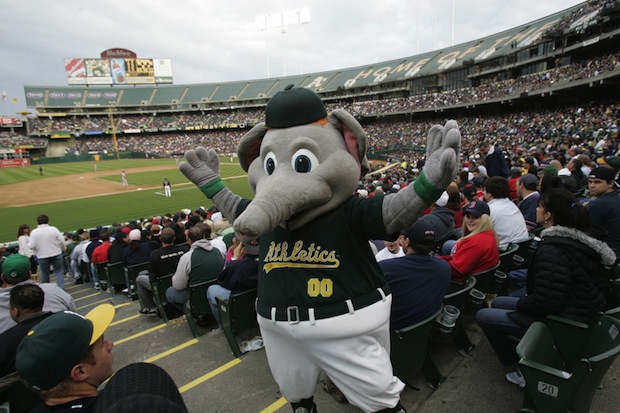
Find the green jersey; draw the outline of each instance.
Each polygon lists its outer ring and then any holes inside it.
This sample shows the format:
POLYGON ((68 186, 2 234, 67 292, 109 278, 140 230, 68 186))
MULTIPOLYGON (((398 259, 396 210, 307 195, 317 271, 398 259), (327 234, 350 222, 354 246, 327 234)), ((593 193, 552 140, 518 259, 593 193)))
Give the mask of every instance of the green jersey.
MULTIPOLYGON (((363 295, 385 285, 385 279, 375 259, 369 244, 369 239, 385 239, 394 238, 385 232, 382 216, 383 196, 364 199, 353 197, 333 210, 315 219, 299 229, 289 230, 280 227, 260 237, 260 256, 258 290, 258 299, 263 306, 278 307, 298 306, 302 308, 314 308, 341 302, 351 298, 363 295)), ((245 209, 246 203, 242 203, 241 209, 245 209)))

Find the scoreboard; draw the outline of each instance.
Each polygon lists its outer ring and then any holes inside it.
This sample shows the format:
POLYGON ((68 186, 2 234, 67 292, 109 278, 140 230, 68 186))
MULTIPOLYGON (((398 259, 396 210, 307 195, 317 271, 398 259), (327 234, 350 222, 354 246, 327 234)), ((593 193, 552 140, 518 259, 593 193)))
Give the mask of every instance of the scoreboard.
POLYGON ((116 84, 120 85, 129 84, 173 84, 171 59, 160 59, 138 58, 135 53, 125 49, 109 49, 101 53, 101 58, 64 58, 66 79, 68 85, 109 85, 116 84))

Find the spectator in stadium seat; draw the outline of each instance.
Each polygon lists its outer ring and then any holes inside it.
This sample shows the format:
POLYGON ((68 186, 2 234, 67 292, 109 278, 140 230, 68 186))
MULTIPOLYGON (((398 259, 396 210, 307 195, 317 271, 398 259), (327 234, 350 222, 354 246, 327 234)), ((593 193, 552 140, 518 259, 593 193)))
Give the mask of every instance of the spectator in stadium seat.
POLYGON ((225 261, 225 256, 220 250, 214 247, 208 238, 211 236, 211 227, 202 223, 198 223, 190 228, 188 232, 188 237, 190 246, 190 250, 181 257, 175 273, 172 279, 172 286, 167 289, 166 294, 167 301, 176 307, 181 311, 188 293, 188 286, 202 281, 215 280, 224 267, 225 261))
POLYGON ((148 363, 133 363, 119 370, 101 392, 97 388, 113 374, 113 343, 104 338, 104 334, 114 318, 114 307, 110 304, 101 304, 84 316, 71 312, 61 312, 50 316, 37 325, 23 339, 16 354, 16 368, 20 377, 28 387, 39 393, 42 402, 34 411, 42 413, 51 412, 70 412, 97 413, 117 411, 153 411, 188 412, 174 382, 166 372, 159 367, 148 363), (166 410, 157 410, 162 405, 166 406, 166 410))
POLYGON ((85 255, 85 248, 89 241, 89 237, 88 233, 81 229, 76 233, 79 242, 73 248, 70 254, 70 265, 72 269, 73 276, 76 284, 83 284, 83 275, 81 272, 81 264, 83 260, 83 256, 85 255))
POLYGON ((468 274, 481 272, 496 266, 499 262, 498 238, 489 214, 490 212, 489 207, 485 202, 478 200, 465 205, 463 209, 464 220, 463 225, 463 237, 458 240, 451 249, 450 255, 443 255, 440 257, 448 262, 451 268, 452 280, 456 282, 464 282, 468 274))
POLYGON ((485 164, 488 177, 499 176, 506 178, 508 177, 509 168, 504 155, 498 144, 490 145, 488 141, 483 141, 479 147, 480 152, 485 155, 485 164))
MULTIPOLYGON (((588 235, 590 228, 590 217, 586 208, 579 204, 570 192, 564 189, 551 189, 542 193, 537 211, 537 220, 545 229, 541 232, 542 240, 532 258, 527 277, 527 294, 520 297, 499 297, 494 300, 491 308, 480 309, 475 316, 501 362, 504 366, 515 368, 518 360, 515 337, 521 338, 533 321, 544 319, 549 313, 584 323, 589 323, 593 316, 604 308, 606 303, 605 296, 608 283, 608 275, 603 269, 615 262, 616 256, 608 246, 588 235)), ((526 385, 520 373, 513 371, 506 375, 507 380, 522 387, 526 385)))
POLYGON ((39 262, 41 281, 45 283, 50 283, 49 273, 52 266, 56 277, 56 282, 59 287, 64 289, 64 273, 63 252, 66 249, 62 233, 55 227, 49 225, 49 219, 47 215, 40 215, 37 219, 38 226, 31 232, 28 247, 36 253, 39 262))
POLYGON ((111 263, 123 262, 124 254, 124 248, 129 244, 128 237, 131 230, 129 227, 125 226, 116 231, 115 237, 113 241, 108 249, 108 261, 111 263))
POLYGON ((10 316, 17 324, 0 334, 0 377, 2 377, 15 372, 15 357, 19 344, 31 328, 49 316, 54 313, 47 311, 43 311, 44 297, 44 292, 36 283, 24 283, 15 286, 10 290, 9 309, 10 316))
POLYGON ((525 220, 520 210, 513 202, 508 199, 509 193, 509 187, 507 179, 499 176, 495 176, 488 179, 484 182, 484 198, 490 209, 490 216, 496 233, 499 238, 499 250, 504 252, 510 243, 517 243, 528 240, 529 236, 525 220))
POLYGON ((509 199, 516 202, 518 198, 517 187, 517 182, 522 175, 520 169, 516 167, 510 168, 508 181, 509 185, 509 199))
MULTIPOLYGON (((5 259, 2 263, 2 286, 0 289, 0 334, 17 324, 11 319, 9 308, 10 295, 12 288, 18 285, 31 284, 36 284, 30 277, 30 262, 28 258, 20 254, 13 254, 5 259)), ((76 307, 73 298, 66 292, 56 285, 48 283, 37 284, 43 291, 45 295, 43 309, 47 311, 55 312, 67 310, 72 311, 76 311, 76 307)))
POLYGON ((92 263, 96 265, 99 264, 109 262, 108 255, 108 251, 111 245, 110 238, 110 233, 108 229, 103 229, 100 233, 101 244, 94 249, 92 255, 92 263))
POLYGON ((518 205, 518 207, 524 217, 528 231, 531 231, 535 229, 539 226, 536 221, 536 212, 540 195, 537 190, 539 183, 538 178, 534 175, 529 173, 520 177, 517 183, 517 188, 518 196, 521 200, 518 205))
POLYGON ((604 238, 607 244, 617 253, 620 249, 620 193, 616 191, 614 181, 616 174, 614 169, 605 166, 594 168, 588 177, 589 182, 588 187, 591 195, 595 197, 586 206, 590 214, 593 229, 604 238))
POLYGON ((455 212, 446 207, 449 199, 448 192, 444 191, 441 196, 437 199, 431 207, 431 212, 423 216, 418 220, 428 223, 433 230, 435 241, 439 246, 449 239, 454 239, 455 229, 455 212))
POLYGON ((379 265, 384 273, 393 295, 392 308, 390 319, 391 330, 400 329, 414 324, 426 318, 439 308, 450 284, 451 276, 450 267, 445 261, 429 255, 435 249, 435 236, 433 227, 430 223, 418 220, 411 228, 404 233, 403 242, 406 255, 392 260, 382 261, 379 265))
POLYGON ((89 231, 90 242, 86 244, 84 251, 85 253, 83 256, 83 261, 87 262, 90 267, 90 270, 95 289, 99 289, 100 285, 99 281, 92 258, 93 253, 95 249, 101 246, 102 242, 100 238, 100 233, 98 229, 94 229, 89 231))
POLYGON ((144 315, 156 315, 157 311, 153 296, 153 291, 151 285, 158 278, 165 275, 175 273, 181 256, 189 250, 189 246, 185 245, 178 245, 174 244, 175 234, 171 228, 164 228, 161 233, 160 240, 163 246, 152 251, 149 258, 148 271, 140 273, 136 279, 137 292, 144 306, 139 312, 144 315))
POLYGON ((228 262, 217 278, 217 283, 211 286, 207 289, 206 296, 214 316, 221 330, 222 327, 216 298, 226 301, 229 299, 230 295, 249 290, 257 286, 259 270, 259 245, 257 240, 245 243, 242 243, 242 247, 235 250, 235 255, 230 262, 228 262))
POLYGON ((149 261, 151 250, 151 244, 145 239, 143 239, 142 232, 140 229, 132 229, 128 236, 129 244, 124 247, 124 252, 123 261, 125 268, 133 265, 145 263, 149 261))
POLYGON ((375 259, 379 262, 383 260, 397 258, 406 255, 402 248, 402 236, 400 236, 395 240, 391 241, 387 240, 383 240, 384 247, 375 254, 375 259))

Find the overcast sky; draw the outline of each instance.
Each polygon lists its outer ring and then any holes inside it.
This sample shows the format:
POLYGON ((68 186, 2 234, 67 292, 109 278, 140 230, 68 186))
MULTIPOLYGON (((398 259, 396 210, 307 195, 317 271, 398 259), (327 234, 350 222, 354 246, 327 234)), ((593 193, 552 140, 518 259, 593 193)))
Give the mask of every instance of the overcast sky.
POLYGON ((526 23, 568 8, 582 2, 571 0, 261 0, 256 1, 244 0, 104 0, 96 1, 74 0, 0 0, 0 91, 6 91, 7 99, 0 103, 0 113, 12 115, 26 109, 23 86, 67 86, 63 58, 98 58, 102 51, 111 48, 124 48, 135 52, 139 58, 171 58, 174 84, 207 83, 295 75, 351 67, 414 55, 475 39, 526 23), (257 29, 256 17, 308 8, 311 22, 262 32, 257 29), (19 101, 15 104, 10 101, 15 97, 19 101))

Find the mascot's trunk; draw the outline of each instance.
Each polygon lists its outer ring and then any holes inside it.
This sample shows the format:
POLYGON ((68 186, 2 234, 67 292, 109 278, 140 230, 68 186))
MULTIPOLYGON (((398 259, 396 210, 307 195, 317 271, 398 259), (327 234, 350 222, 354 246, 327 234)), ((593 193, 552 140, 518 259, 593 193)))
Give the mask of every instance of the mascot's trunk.
POLYGON ((293 186, 287 185, 272 187, 265 191, 266 188, 261 188, 257 187, 256 196, 242 214, 236 218, 233 225, 238 237, 242 242, 259 237, 260 235, 271 231, 282 224, 286 227, 286 222, 290 220, 295 214, 304 210, 325 203, 331 196, 331 191, 327 190, 323 191, 321 197, 313 199, 309 197, 308 191, 304 190, 306 185, 301 184, 293 186))

